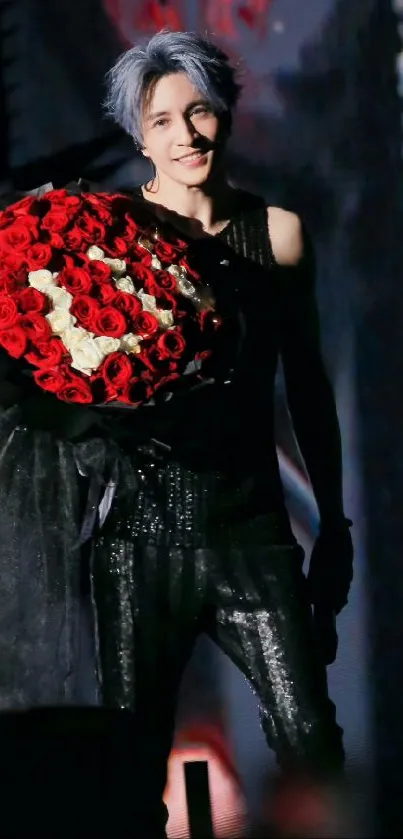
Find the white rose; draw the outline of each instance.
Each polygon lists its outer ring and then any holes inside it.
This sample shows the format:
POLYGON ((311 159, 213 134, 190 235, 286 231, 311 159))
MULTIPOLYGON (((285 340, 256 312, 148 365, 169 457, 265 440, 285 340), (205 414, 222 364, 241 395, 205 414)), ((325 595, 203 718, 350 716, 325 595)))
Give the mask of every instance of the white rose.
POLYGON ((120 349, 120 339, 106 336, 99 336, 94 338, 94 341, 103 357, 104 357, 120 349))
POLYGON ((144 311, 155 313, 156 307, 156 299, 154 295, 149 295, 141 291, 139 291, 137 295, 141 301, 144 311))
POLYGON ((135 287, 130 277, 127 276, 120 279, 116 280, 115 284, 117 288, 121 291, 126 292, 132 294, 135 292, 135 287))
POLYGON ((46 316, 50 324, 52 330, 54 334, 60 335, 70 328, 74 326, 76 318, 70 314, 68 310, 63 308, 56 308, 46 316))
POLYGON ((152 256, 151 264, 151 268, 154 270, 159 270, 162 268, 162 264, 158 257, 155 255, 152 256))
POLYGON ((101 248, 95 245, 91 245, 88 249, 86 253, 87 257, 91 260, 97 260, 102 261, 104 257, 105 253, 101 248))
POLYGON ((128 333, 120 338, 120 349, 128 354, 132 353, 136 354, 140 353, 141 349, 140 345, 141 339, 137 336, 132 333, 128 333))
POLYGON ((156 315, 160 324, 165 328, 171 328, 174 324, 174 320, 173 313, 168 310, 159 310, 156 315))
POLYGON ((28 277, 29 284, 34 288, 41 291, 46 291, 48 286, 56 285, 56 278, 53 277, 52 272, 46 269, 40 269, 35 271, 29 272, 28 277))
POLYGON ((64 331, 61 337, 65 345, 70 351, 76 348, 81 342, 92 336, 82 327, 74 327, 74 325, 71 325, 64 331))
POLYGON ((92 375, 93 371, 91 368, 84 368, 77 364, 72 361, 70 365, 72 369, 74 369, 83 374, 89 377, 92 375))
POLYGON ((51 286, 47 288, 46 287, 45 292, 52 301, 55 307, 60 309, 64 309, 69 310, 73 299, 72 295, 63 288, 56 286, 51 286))
POLYGON ((72 349, 70 351, 72 358, 72 366, 83 371, 87 371, 96 370, 99 366, 103 359, 103 355, 101 352, 94 339, 89 337, 82 340, 72 349))
POLYGON ((103 261, 112 268, 112 273, 121 276, 126 272, 126 263, 124 260, 115 258, 105 258, 103 261))

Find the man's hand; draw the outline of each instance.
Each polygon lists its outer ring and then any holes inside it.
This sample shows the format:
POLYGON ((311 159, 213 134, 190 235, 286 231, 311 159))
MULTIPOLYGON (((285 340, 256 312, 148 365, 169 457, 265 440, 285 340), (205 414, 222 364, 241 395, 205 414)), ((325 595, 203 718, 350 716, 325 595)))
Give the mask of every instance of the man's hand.
POLYGON ((331 610, 325 607, 314 607, 313 614, 314 625, 317 638, 317 642, 323 663, 327 666, 333 663, 336 658, 338 646, 338 639, 335 613, 331 610))
POLYGON ((351 522, 347 519, 342 519, 339 523, 323 525, 312 550, 307 580, 310 599, 313 605, 321 610, 325 609, 338 614, 347 603, 350 588, 353 576, 353 545, 350 532, 351 522))
POLYGON ((338 641, 336 622, 336 616, 347 603, 350 588, 353 575, 353 545, 349 529, 351 522, 345 518, 336 525, 329 525, 321 529, 312 551, 307 580, 309 597, 313 606, 313 615, 318 644, 324 665, 330 665, 336 660, 338 641))

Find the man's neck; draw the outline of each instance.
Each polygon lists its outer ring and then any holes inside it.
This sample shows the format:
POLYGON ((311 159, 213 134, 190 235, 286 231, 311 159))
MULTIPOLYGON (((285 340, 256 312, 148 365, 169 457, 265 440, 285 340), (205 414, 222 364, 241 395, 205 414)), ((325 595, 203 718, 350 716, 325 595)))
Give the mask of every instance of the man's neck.
POLYGON ((213 184, 202 188, 185 186, 174 182, 157 178, 155 182, 150 182, 145 189, 145 197, 177 216, 199 225, 207 233, 213 233, 221 226, 228 221, 229 216, 230 196, 233 191, 224 177, 213 184))

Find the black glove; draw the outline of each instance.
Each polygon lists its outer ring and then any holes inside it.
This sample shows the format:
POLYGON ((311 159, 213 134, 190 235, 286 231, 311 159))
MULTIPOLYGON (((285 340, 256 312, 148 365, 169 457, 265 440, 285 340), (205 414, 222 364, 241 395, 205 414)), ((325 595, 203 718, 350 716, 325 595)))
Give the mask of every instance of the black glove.
POLYGON ((327 610, 337 615, 347 603, 349 591, 353 576, 353 545, 349 528, 353 523, 348 519, 342 519, 334 523, 322 526, 312 551, 307 579, 309 596, 312 604, 322 610, 327 610))
POLYGON ((326 607, 320 606, 316 606, 313 610, 314 625, 317 638, 317 642, 322 660, 325 665, 330 665, 335 661, 338 647, 338 638, 336 624, 336 618, 335 613, 326 607))

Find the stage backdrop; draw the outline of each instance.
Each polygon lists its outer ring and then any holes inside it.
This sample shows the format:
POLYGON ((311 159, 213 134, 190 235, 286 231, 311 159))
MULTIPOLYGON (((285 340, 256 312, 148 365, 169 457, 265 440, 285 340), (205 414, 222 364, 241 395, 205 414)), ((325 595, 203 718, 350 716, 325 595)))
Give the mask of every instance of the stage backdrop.
MULTIPOLYGON (((17 0, 2 5, 2 103, 7 119, 1 180, 4 188, 32 189, 49 180, 58 185, 78 176, 92 177, 108 187, 138 183, 149 174, 145 160, 135 155, 133 145, 103 118, 100 103, 104 95, 103 75, 122 49, 163 26, 209 32, 239 64, 245 86, 229 154, 232 180, 265 196, 268 202, 299 211, 312 232, 319 258, 317 283, 325 355, 335 388, 343 436, 346 510, 354 521, 356 568, 350 603, 338 622, 340 640, 338 660, 329 670, 330 691, 344 729, 348 762, 359 769, 371 769, 374 743, 385 771, 403 756, 402 735, 392 734, 384 713, 398 725, 401 716, 382 687, 387 679, 395 691, 402 686, 386 652, 394 639, 393 628, 399 615, 398 572, 395 558, 400 535, 397 497, 378 488, 386 481, 402 486, 399 428, 394 414, 381 419, 381 404, 387 396, 401 397, 386 385, 387 376, 398 382, 403 331, 397 313, 401 299, 394 280, 400 265, 397 177, 388 178, 400 165, 400 111, 395 68, 398 49, 397 18, 388 0, 309 0, 163 0, 82 0, 73 16, 69 0, 60 0, 50 8, 47 0, 17 0), (385 357, 388 327, 395 352, 385 357), (391 593, 386 583, 387 574, 394 584, 391 593)), ((255 699, 239 673, 207 640, 201 639, 184 682, 178 716, 177 741, 172 757, 167 795, 171 807, 170 836, 187 836, 182 760, 200 757, 209 761, 214 823, 217 837, 256 812, 266 775, 273 765, 260 730, 255 699)), ((309 553, 318 523, 315 506, 292 435, 280 375, 276 406, 280 463, 295 531, 309 553)), ((391 806, 390 789, 384 798, 391 806)))

